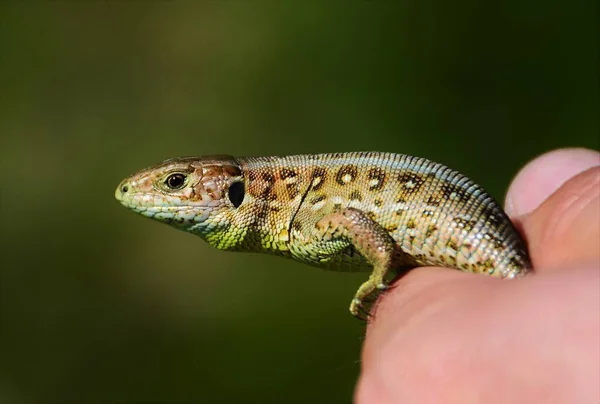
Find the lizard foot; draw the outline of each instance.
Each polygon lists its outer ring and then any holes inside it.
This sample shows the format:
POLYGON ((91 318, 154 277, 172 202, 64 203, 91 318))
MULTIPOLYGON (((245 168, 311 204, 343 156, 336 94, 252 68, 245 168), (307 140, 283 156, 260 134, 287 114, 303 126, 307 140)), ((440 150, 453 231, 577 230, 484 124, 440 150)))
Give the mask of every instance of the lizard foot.
MULTIPOLYGON (((390 286, 380 282, 377 286, 368 292, 364 293, 366 288, 361 287, 352 301, 350 307, 351 314, 361 320, 366 321, 373 317, 371 310, 373 305, 382 293, 390 288, 390 286), (364 294, 363 297, 359 297, 361 290, 364 294)), ((366 284, 370 282, 369 281, 364 283, 366 284)))

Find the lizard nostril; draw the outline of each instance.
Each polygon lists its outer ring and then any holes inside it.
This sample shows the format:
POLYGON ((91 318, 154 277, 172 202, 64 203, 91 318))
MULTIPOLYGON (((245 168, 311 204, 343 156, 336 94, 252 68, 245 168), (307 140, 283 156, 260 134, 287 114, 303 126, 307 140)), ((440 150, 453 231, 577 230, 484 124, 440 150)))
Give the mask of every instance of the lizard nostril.
POLYGON ((128 185, 123 185, 121 189, 122 193, 127 193, 129 189, 128 185))

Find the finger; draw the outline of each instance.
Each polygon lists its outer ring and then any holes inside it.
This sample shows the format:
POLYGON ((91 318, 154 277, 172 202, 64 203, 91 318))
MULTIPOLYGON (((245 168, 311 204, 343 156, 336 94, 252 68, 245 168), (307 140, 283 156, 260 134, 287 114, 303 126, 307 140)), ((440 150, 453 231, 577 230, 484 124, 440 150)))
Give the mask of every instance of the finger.
POLYGON ((437 268, 427 268, 409 273, 403 281, 402 292, 397 288, 386 294, 369 328, 363 351, 362 371, 355 395, 356 403, 487 402, 597 402, 599 306, 599 272, 593 267, 583 267, 529 278, 518 282, 447 271, 437 268), (433 282, 433 277, 446 279, 433 282))
MULTIPOLYGON (((547 271, 561 267, 567 268, 575 264, 594 265, 600 268, 600 167, 595 167, 577 175, 568 181, 530 214, 523 217, 522 225, 534 266, 535 271, 547 271)), ((422 303, 420 296, 426 296, 424 292, 434 290, 440 285, 446 285, 453 282, 484 281, 480 276, 474 279, 467 274, 442 268, 427 267, 412 270, 396 283, 396 287, 385 295, 386 304, 393 297, 400 298, 394 305, 398 310, 404 305, 418 305, 422 303)), ((375 309, 379 315, 378 305, 375 309)))
POLYGON ((563 184, 568 180, 576 175, 593 167, 600 165, 600 153, 592 150, 580 148, 571 148, 552 151, 541 156, 528 163, 517 175, 510 186, 505 203, 507 214, 512 217, 522 216, 534 210, 563 184))
POLYGON ((520 219, 520 224, 526 239, 535 270, 544 271, 567 267, 579 264, 592 263, 600 268, 600 165, 585 171, 566 181, 560 188, 544 201, 531 213, 520 219))

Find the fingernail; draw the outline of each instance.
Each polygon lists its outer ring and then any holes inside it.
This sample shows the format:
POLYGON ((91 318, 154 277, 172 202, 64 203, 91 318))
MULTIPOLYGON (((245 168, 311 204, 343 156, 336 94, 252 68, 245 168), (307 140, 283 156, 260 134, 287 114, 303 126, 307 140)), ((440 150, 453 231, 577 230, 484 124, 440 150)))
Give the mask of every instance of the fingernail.
POLYGON ((535 209, 564 183, 578 174, 591 168, 600 165, 600 153, 593 150, 581 148, 571 148, 552 151, 536 158, 530 162, 517 174, 510 187, 505 202, 505 209, 509 216, 516 217, 524 215, 535 209))

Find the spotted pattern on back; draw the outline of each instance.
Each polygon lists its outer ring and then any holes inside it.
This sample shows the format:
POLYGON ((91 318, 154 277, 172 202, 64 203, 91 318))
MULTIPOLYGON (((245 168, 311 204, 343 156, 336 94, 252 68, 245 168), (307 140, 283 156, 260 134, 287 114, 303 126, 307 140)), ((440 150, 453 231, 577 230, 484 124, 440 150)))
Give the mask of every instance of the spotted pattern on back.
MULTIPOLYGON (((294 251, 294 243, 309 239, 315 223, 322 217, 349 207, 359 209, 389 231, 403 253, 416 258, 416 264, 453 266, 459 269, 486 271, 493 275, 509 274, 514 268, 530 266, 522 240, 501 209, 485 191, 466 177, 440 164, 416 157, 384 153, 350 153, 338 154, 269 158, 269 163, 295 171, 299 193, 295 194, 296 202, 301 201, 292 214, 294 226, 290 223, 290 247, 294 251)), ((361 267, 367 265, 358 253, 351 257, 343 255, 326 263, 311 261, 299 253, 295 257, 315 265, 339 269, 361 267)), ((255 170, 261 158, 247 160, 245 169, 255 170)))

